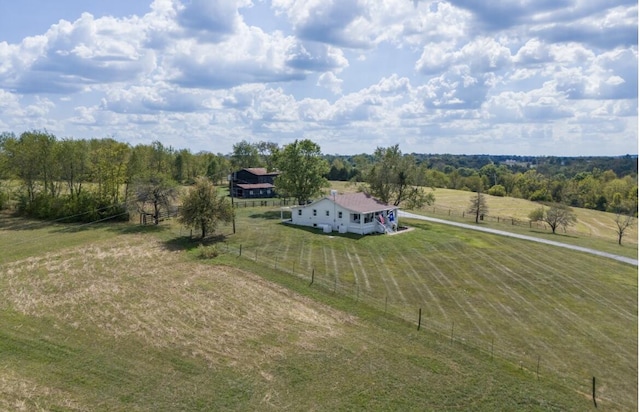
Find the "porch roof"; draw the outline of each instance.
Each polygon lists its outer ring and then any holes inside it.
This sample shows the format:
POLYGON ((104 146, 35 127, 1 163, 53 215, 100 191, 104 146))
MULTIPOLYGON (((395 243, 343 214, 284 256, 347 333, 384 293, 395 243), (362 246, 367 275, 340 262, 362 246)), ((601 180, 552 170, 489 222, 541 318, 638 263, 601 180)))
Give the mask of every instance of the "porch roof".
POLYGON ((261 189, 274 188, 274 185, 269 183, 259 183, 257 184, 237 184, 235 185, 239 187, 246 190, 257 189, 261 189))

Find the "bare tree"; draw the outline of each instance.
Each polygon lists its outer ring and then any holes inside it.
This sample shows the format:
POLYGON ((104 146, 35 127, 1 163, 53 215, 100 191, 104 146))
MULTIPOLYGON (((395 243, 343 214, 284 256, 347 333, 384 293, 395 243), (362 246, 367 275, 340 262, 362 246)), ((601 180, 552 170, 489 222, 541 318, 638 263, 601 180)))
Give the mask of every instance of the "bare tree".
POLYGON ((551 204, 547 210, 543 206, 533 211, 529 215, 529 219, 532 221, 543 221, 548 224, 551 229, 553 234, 555 234, 558 227, 562 227, 565 231, 568 226, 576 224, 577 218, 570 207, 560 204, 551 204))
POLYGON ((482 192, 478 191, 476 195, 471 196, 470 200, 470 204, 468 212, 475 215, 475 222, 478 223, 481 217, 488 212, 488 207, 486 203, 485 195, 482 192))
POLYGON ((616 232, 618 236, 618 244, 622 246, 622 239, 627 229, 633 226, 634 220, 633 216, 627 214, 617 213, 615 221, 616 225, 616 232))
POLYGON ((162 209, 169 211, 178 194, 178 189, 175 182, 163 176, 155 176, 147 180, 137 182, 135 186, 135 201, 139 212, 153 216, 154 222, 157 225, 160 219, 160 213, 162 209), (147 212, 150 205, 152 208, 152 213, 147 212))

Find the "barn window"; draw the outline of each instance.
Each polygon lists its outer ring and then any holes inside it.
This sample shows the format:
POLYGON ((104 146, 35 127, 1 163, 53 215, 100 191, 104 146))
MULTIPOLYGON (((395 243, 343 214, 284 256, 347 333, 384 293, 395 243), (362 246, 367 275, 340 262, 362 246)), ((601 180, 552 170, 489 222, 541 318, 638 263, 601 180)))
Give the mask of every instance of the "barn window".
POLYGON ((342 219, 342 211, 339 211, 338 214, 338 218, 341 219, 342 219))
POLYGON ((302 214, 302 210, 300 209, 298 209, 298 216, 301 216, 302 214))
POLYGON ((315 209, 313 209, 313 216, 317 216, 317 210, 315 209))
POLYGON ((330 214, 329 210, 326 210, 325 214, 327 215, 325 216, 330 216, 330 214))

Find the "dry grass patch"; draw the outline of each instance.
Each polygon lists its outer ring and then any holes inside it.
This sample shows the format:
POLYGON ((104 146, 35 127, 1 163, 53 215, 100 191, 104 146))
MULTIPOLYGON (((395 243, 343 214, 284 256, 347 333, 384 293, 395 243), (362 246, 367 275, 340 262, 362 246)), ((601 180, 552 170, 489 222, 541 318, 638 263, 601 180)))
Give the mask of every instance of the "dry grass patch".
POLYGON ((25 315, 51 318, 80 330, 98 329, 117 339, 135 338, 156 349, 173 348, 186 355, 203 359, 212 366, 218 365, 252 367, 281 356, 288 347, 313 351, 317 341, 342 334, 342 324, 354 322, 352 318, 340 312, 313 302, 286 289, 267 282, 255 275, 230 267, 213 266, 185 261, 180 253, 167 251, 160 242, 141 236, 125 238, 115 245, 102 244, 78 248, 15 262, 0 267, 3 274, 0 280, 2 305, 25 315))
POLYGON ((0 370, 0 410, 7 411, 23 411, 46 410, 42 405, 51 404, 55 404, 67 411, 87 411, 91 409, 78 404, 71 395, 55 388, 48 387, 21 376, 13 371, 5 368, 0 370))

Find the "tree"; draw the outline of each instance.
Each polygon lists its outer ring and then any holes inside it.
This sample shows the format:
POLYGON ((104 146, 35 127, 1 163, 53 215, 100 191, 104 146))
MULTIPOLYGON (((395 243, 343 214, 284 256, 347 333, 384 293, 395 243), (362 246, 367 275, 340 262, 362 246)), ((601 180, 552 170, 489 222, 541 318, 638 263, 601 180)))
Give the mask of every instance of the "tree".
POLYGON ((161 176, 156 176, 147 180, 139 181, 135 184, 135 197, 137 208, 140 213, 148 213, 148 207, 151 206, 153 211, 152 215, 154 219, 154 223, 157 225, 160 219, 160 214, 163 209, 169 211, 173 202, 177 197, 177 185, 171 180, 161 176))
POLYGON ((488 208, 484 194, 478 190, 477 195, 471 196, 470 200, 470 204, 468 212, 475 215, 475 222, 479 224, 480 217, 488 212, 488 208))
POLYGON ((231 161, 235 170, 239 169, 257 167, 263 166, 260 159, 258 148, 244 139, 233 146, 233 153, 231 156, 231 161))
POLYGON ((547 210, 542 206, 529 214, 529 219, 534 222, 537 221, 543 221, 548 224, 551 229, 553 234, 555 234, 558 227, 562 227, 565 231, 568 226, 574 225, 577 220, 577 218, 570 207, 560 204, 551 204, 547 210))
POLYGON ((53 175, 53 149, 56 139, 54 136, 45 132, 34 131, 22 133, 19 138, 12 137, 5 137, 3 145, 8 167, 22 182, 27 192, 25 200, 27 204, 34 201, 41 187, 46 195, 50 189, 52 196, 57 193, 56 186, 57 180, 53 175))
POLYGON ((385 203, 392 203, 396 206, 405 201, 408 208, 418 208, 426 204, 432 204, 435 199, 432 193, 426 194, 418 184, 424 175, 423 171, 418 167, 413 156, 403 156, 398 145, 387 148, 378 147, 374 153, 374 164, 365 175, 365 190, 375 197, 385 203))
POLYGON ((305 204, 314 197, 320 195, 324 187, 329 187, 329 182, 323 176, 329 172, 329 166, 326 160, 322 158, 320 146, 310 140, 306 139, 299 141, 297 140, 276 153, 276 165, 280 173, 274 182, 276 192, 282 197, 293 197, 297 200, 298 204, 305 204))
POLYGON ((633 225, 634 220, 633 216, 621 213, 617 213, 615 218, 616 228, 616 232, 618 236, 618 244, 622 246, 622 239, 625 233, 625 231, 633 225))
POLYGON ((233 218, 234 212, 230 202, 223 196, 218 194, 216 189, 212 182, 208 179, 203 177, 196 178, 195 184, 189 191, 183 201, 179 221, 186 226, 194 228, 201 231, 201 237, 204 239, 208 233, 214 232, 219 221, 230 222, 233 218))
POLYGON ((120 202, 122 185, 127 182, 127 168, 131 151, 129 144, 122 143, 110 138, 106 139, 93 139, 89 142, 90 148, 90 171, 93 182, 97 184, 97 190, 99 197, 108 203, 112 204, 116 204, 120 202))
POLYGON ((66 183, 68 191, 71 196, 76 198, 80 196, 83 188, 83 184, 89 181, 89 143, 85 140, 78 140, 64 139, 59 141, 56 153, 57 159, 61 169, 60 172, 61 179, 66 183))
POLYGON ((254 146, 258 152, 260 160, 260 165, 263 165, 269 171, 273 171, 276 169, 274 159, 275 161, 274 154, 278 152, 279 147, 277 143, 272 142, 260 141, 254 145, 254 146))

